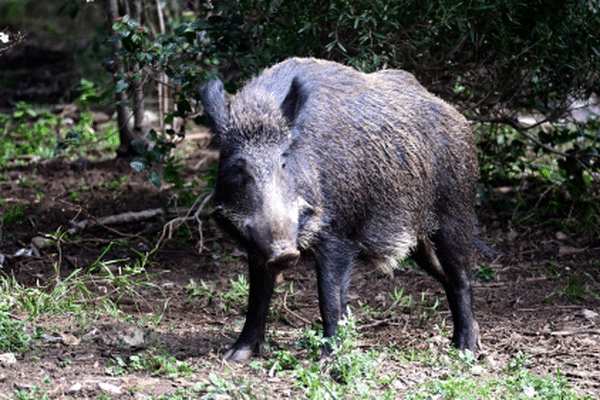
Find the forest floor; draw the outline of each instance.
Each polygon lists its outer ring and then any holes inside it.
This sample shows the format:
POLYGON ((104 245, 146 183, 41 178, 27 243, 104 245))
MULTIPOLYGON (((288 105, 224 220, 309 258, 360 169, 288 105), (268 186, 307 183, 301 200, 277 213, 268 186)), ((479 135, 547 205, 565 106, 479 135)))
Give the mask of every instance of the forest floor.
MULTIPOLYGON (((238 333, 244 320, 239 305, 226 303, 224 293, 235 293, 234 283, 246 273, 245 254, 203 217, 201 241, 196 220, 189 220, 153 252, 165 223, 175 218, 177 211, 161 213, 155 210, 176 208, 174 187, 166 185, 160 191, 131 169, 126 160, 72 161, 61 158, 1 170, 2 215, 13 211, 18 204, 24 216, 2 226, 0 249, 2 272, 22 287, 50 293, 64 281, 80 279, 87 291, 61 299, 66 303, 86 305, 82 312, 41 313, 34 317, 22 307, 12 308, 11 318, 26 322, 27 332, 35 339, 27 351, 15 354, 15 360, 0 360, 0 400, 24 391, 41 390, 40 398, 158 398, 202 381, 217 385, 214 374, 226 373, 251 383, 258 393, 268 387, 266 398, 296 398, 298 389, 290 376, 251 363, 227 364, 219 359, 238 333), (193 373, 165 376, 147 367, 135 371, 135 356, 150 353, 174 358, 190 367, 193 373), (100 218, 150 210, 155 215, 145 218, 133 213, 134 221, 114 224, 100 218), (146 272, 130 275, 124 286, 106 276, 117 276, 136 263, 146 272), (85 220, 91 222, 84 227, 75 225, 85 220)), ((478 264, 486 266, 488 280, 477 278, 474 290, 474 308, 480 329, 483 349, 475 355, 487 371, 500 370, 519 355, 528 355, 528 369, 538 376, 561 374, 578 394, 600 397, 600 246, 547 225, 541 228, 530 222, 516 224, 510 212, 498 212, 484 204, 478 207, 483 241, 499 254, 481 257, 478 264)), ((349 295, 361 336, 357 341, 361 350, 388 346, 437 354, 447 352, 453 323, 441 284, 409 264, 390 276, 361 266, 354 270, 349 295), (368 310, 385 309, 391 301, 389 294, 402 288, 403 305, 386 314, 370 314, 368 310)), ((283 273, 283 283, 273 301, 267 336, 268 344, 263 361, 275 356, 276 349, 291 349, 300 361, 308 356, 292 346, 299 332, 320 321, 313 267, 299 266, 283 273)), ((440 378, 430 367, 396 365, 398 394, 419 383, 440 378)), ((215 153, 199 149, 185 159, 183 178, 200 182, 215 153)))

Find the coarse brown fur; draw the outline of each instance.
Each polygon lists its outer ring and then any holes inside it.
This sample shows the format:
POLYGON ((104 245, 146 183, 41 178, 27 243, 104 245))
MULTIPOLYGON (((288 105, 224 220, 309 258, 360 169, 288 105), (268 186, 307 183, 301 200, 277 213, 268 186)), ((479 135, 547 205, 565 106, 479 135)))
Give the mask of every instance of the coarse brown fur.
MULTIPOLYGON (((251 289, 253 275, 256 280, 255 289, 273 280, 268 266, 287 267, 294 265, 300 251, 315 258, 318 272, 320 305, 327 337, 332 335, 345 305, 345 293, 352 265, 357 261, 369 262, 389 272, 403 258, 409 255, 443 284, 449 299, 455 323, 454 341, 458 348, 473 348, 480 336, 471 309, 471 274, 475 253, 472 236, 475 220, 473 211, 477 176, 477 155, 473 135, 465 118, 452 107, 423 88, 411 74, 395 69, 366 74, 336 63, 323 60, 292 58, 265 70, 242 89, 227 108, 220 82, 213 81, 200 93, 213 130, 221 142, 221 157, 215 197, 216 219, 246 246, 250 255, 251 289)), ((261 343, 264 332, 264 312, 272 287, 251 293, 249 315, 241 337, 225 357, 236 359, 248 357, 248 348, 261 343), (266 301, 253 296, 268 296, 266 301)))
POLYGON ((298 131, 297 148, 306 149, 312 176, 314 204, 325 204, 326 214, 332 215, 330 229, 358 241, 362 249, 361 255, 388 271, 415 246, 417 236, 427 237, 439 227, 436 214, 441 208, 456 209, 457 215, 472 217, 474 203, 477 165, 475 142, 467 122, 453 107, 426 91, 410 73, 397 70, 385 70, 367 75, 339 64, 320 60, 293 58, 265 71, 245 86, 232 103, 230 124, 235 132, 250 134, 242 139, 246 146, 269 146, 271 142, 291 140, 291 128, 298 131), (302 112, 308 116, 288 130, 281 130, 284 120, 279 107, 294 76, 302 76, 302 84, 310 94, 302 112), (400 232, 389 232, 400 227, 400 232))

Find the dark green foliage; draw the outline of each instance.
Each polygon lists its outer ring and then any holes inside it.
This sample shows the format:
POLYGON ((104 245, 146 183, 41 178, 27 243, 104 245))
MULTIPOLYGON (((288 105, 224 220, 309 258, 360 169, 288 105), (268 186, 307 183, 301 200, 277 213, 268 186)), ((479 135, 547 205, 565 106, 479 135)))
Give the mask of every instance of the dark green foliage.
POLYGON ((475 272, 474 275, 478 278, 485 282, 493 281, 495 272, 493 268, 488 264, 483 264, 485 265, 481 265, 475 272))
MULTIPOLYGON (((587 99, 591 92, 600 93, 600 12, 588 0, 546 1, 483 0, 461 1, 384 0, 230 1, 222 0, 204 4, 194 11, 199 20, 189 19, 173 28, 173 33, 152 38, 148 30, 127 17, 114 26, 118 34, 112 40, 122 40, 121 58, 140 61, 143 74, 164 70, 175 87, 176 110, 165 118, 165 123, 171 124, 174 118, 188 116, 195 110, 198 87, 217 72, 224 77, 226 90, 233 93, 249 78, 265 68, 292 56, 312 56, 341 62, 367 72, 383 68, 398 68, 410 71, 429 89, 455 105, 478 125, 482 182, 487 185, 513 185, 525 176, 532 177, 543 185, 554 187, 553 191, 567 192, 572 199, 587 197, 599 170, 599 127, 597 122, 568 122, 564 118, 574 99, 587 99), (539 111, 540 120, 553 124, 528 126, 518 121, 519 112, 539 111)), ((153 164, 168 159, 169 144, 186 132, 182 129, 177 132, 171 129, 154 150, 143 155, 145 162, 135 161, 144 169, 151 169, 153 164)), ((126 91, 138 75, 124 72, 118 77, 116 91, 126 91)), ((195 122, 204 123, 203 117, 196 116, 195 122)), ((154 173, 154 183, 160 182, 158 174, 154 173)))
POLYGON ((12 209, 5 213, 2 218, 4 224, 10 224, 22 221, 25 217, 25 213, 23 209, 18 205, 15 205, 12 209))
POLYGON ((484 149, 490 150, 490 164, 482 163, 484 180, 494 180, 530 170, 530 160, 524 155, 550 156, 561 159, 553 168, 560 170, 561 180, 575 196, 584 192, 594 172, 599 170, 597 124, 581 123, 547 128, 543 131, 520 124, 516 117, 522 110, 538 110, 546 121, 555 122, 564 116, 574 98, 586 99, 591 93, 600 91, 600 18, 597 10, 586 0, 552 1, 475 0, 468 2, 455 1, 330 0, 299 2, 220 1, 207 19, 197 22, 210 39, 203 52, 223 61, 221 69, 230 81, 227 88, 232 92, 244 80, 264 68, 291 56, 313 56, 342 62, 367 72, 382 68, 397 68, 409 70, 429 89, 455 104, 473 120, 487 123, 482 129, 490 131, 481 140, 484 149), (513 129, 512 137, 503 141, 495 132, 507 126, 513 129))
POLYGON ((195 23, 194 27, 206 31, 212 42, 202 50, 220 60, 235 64, 242 79, 290 56, 313 56, 342 62, 367 72, 386 67, 406 69, 414 73, 429 89, 457 102, 480 115, 493 115, 492 109, 501 106, 514 109, 524 107, 550 111, 556 103, 575 90, 600 91, 598 79, 592 72, 600 70, 600 21, 596 11, 586 0, 554 1, 475 0, 468 2, 449 0, 440 1, 340 0, 319 1, 310 0, 305 2, 220 1, 207 19, 195 23))
POLYGON ((5 310, 6 306, 3 303, 0 307, 0 352, 10 352, 19 353, 27 351, 32 342, 31 337, 25 332, 25 323, 13 317, 5 310))

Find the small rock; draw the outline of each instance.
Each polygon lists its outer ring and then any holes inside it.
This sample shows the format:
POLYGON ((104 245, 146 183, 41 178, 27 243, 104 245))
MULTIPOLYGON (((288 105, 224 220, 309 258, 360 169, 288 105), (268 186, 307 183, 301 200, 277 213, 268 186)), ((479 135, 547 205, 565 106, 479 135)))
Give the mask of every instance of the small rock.
POLYGON ((42 249, 49 246, 51 243, 50 241, 43 237, 37 236, 33 238, 32 237, 31 243, 38 249, 42 249))
POLYGON ((122 392, 120 388, 114 385, 107 383, 103 382, 99 382, 98 385, 99 388, 103 393, 111 395, 120 395, 122 392))
POLYGON ((557 231, 559 232, 556 232, 555 236, 557 240, 563 241, 568 239, 568 236, 564 233, 561 231, 557 231))
POLYGON ((60 336, 53 336, 45 334, 42 334, 41 337, 43 339, 50 342, 55 342, 59 343, 63 340, 62 339, 60 336))
POLYGON ((95 328, 92 329, 92 330, 82 336, 81 340, 87 341, 91 340, 95 337, 99 336, 101 332, 100 331, 99 329, 95 328))
POLYGON ((5 354, 0 354, 0 363, 5 364, 16 364, 17 362, 15 355, 12 353, 3 353, 5 354))
POLYGON ((77 392, 79 392, 82 388, 83 387, 81 383, 80 382, 76 382, 75 384, 71 386, 68 390, 70 393, 77 392))
POLYGON ((475 365, 471 367, 471 373, 474 375, 482 375, 485 371, 483 367, 479 365, 475 365))
POLYGON ((97 123, 98 124, 103 124, 110 121, 110 115, 107 114, 102 112, 92 112, 93 116, 93 122, 97 123))
POLYGON ((380 292, 380 293, 376 295, 374 300, 383 305, 387 304, 386 303, 386 299, 387 297, 385 293, 384 292, 380 292))
POLYGON ((570 246, 559 246, 558 256, 562 256, 576 254, 585 251, 585 249, 581 248, 577 248, 570 246))
POLYGON ((582 313, 584 317, 585 318, 591 321, 591 322, 598 317, 598 313, 595 312, 591 310, 585 309, 582 312, 582 313))
POLYGON ((122 337, 122 342, 127 345, 133 347, 141 346, 144 342, 144 334, 143 330, 137 327, 131 327, 124 331, 122 337))
POLYGON ((142 345, 144 342, 144 331, 136 326, 126 325, 128 326, 120 326, 106 333, 101 337, 105 344, 112 346, 116 346, 120 347, 124 345, 131 347, 136 347, 142 345))
POLYGON ((531 398, 535 397, 537 393, 534 387, 530 386, 525 386, 523 389, 523 393, 527 398, 531 398))
POLYGON ((62 343, 68 346, 75 346, 80 344, 81 340, 81 339, 78 338, 71 334, 61 334, 62 343))
POLYGON ((34 252, 32 248, 21 248, 14 253, 14 257, 26 256, 30 256, 34 255, 34 252))

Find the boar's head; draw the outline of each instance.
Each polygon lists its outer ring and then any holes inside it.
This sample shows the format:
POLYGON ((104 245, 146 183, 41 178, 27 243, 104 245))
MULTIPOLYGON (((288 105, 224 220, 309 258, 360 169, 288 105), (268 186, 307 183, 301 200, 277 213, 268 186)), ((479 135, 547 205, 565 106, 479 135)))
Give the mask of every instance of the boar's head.
POLYGON ((200 98, 208 117, 209 123, 220 144, 220 155, 214 199, 213 217, 223 229, 252 251, 259 255, 268 268, 283 269, 293 266, 299 258, 303 240, 299 237, 307 222, 314 215, 314 209, 301 197, 302 177, 306 168, 297 150, 298 140, 293 124, 307 97, 296 79, 291 82, 283 101, 277 101, 277 94, 260 88, 246 88, 228 106, 225 99, 225 92, 221 81, 213 78, 200 92, 200 98))

